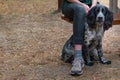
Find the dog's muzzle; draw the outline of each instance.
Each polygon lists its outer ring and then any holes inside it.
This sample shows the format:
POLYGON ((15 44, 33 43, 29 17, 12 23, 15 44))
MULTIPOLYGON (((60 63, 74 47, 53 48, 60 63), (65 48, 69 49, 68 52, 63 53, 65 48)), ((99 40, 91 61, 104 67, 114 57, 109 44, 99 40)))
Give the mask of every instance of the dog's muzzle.
POLYGON ((97 17, 97 22, 101 22, 99 23, 104 22, 104 18, 102 17, 97 17))

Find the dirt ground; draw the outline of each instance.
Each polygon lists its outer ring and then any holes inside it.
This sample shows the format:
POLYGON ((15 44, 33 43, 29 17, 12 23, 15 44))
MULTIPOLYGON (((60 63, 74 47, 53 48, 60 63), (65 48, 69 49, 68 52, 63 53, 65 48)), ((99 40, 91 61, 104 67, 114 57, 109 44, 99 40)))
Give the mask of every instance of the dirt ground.
MULTIPOLYGON (((60 19, 60 13, 54 13, 54 12, 57 8, 57 0, 4 0, 0 0, 0 80, 120 80, 120 30, 120 26, 118 25, 113 27, 107 31, 106 31, 103 42, 103 48, 104 54, 108 59, 112 61, 112 65, 105 65, 98 63, 91 67, 85 66, 83 75, 82 75, 78 77, 74 77, 69 74, 71 66, 71 64, 63 63, 59 58, 61 51, 62 48, 66 40, 71 36, 72 32, 72 24, 68 23, 60 19)), ((108 2, 106 1, 100 1, 107 6, 108 6, 108 2)))

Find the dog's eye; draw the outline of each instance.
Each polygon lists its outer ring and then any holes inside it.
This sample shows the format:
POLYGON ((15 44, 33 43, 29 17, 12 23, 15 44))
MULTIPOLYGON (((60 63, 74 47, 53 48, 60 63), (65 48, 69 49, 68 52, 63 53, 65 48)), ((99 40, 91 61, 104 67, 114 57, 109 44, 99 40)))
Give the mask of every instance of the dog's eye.
POLYGON ((99 13, 99 9, 96 9, 95 12, 98 13, 99 13))
POLYGON ((105 13, 105 9, 102 9, 102 13, 106 14, 105 13))

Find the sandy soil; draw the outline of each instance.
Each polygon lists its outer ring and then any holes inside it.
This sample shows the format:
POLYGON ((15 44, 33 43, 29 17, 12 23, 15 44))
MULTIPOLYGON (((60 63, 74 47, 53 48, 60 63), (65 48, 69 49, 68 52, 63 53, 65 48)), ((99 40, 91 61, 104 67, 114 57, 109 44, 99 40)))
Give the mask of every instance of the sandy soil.
MULTIPOLYGON (((112 65, 105 65, 98 63, 91 67, 85 66, 83 75, 82 75, 78 77, 73 77, 69 75, 70 67, 71 69, 71 64, 67 64, 62 62, 59 58, 60 53, 63 46, 65 42, 70 36, 72 33, 72 24, 66 22, 62 20, 61 21, 60 15, 62 14, 58 13, 54 14, 54 12, 57 8, 57 1, 55 0, 42 0, 44 1, 38 0, 35 1, 31 0, 1 0, 0 3, 1 10, 0 11, 0 80, 120 80, 120 34, 120 26, 118 25, 113 27, 107 31, 106 31, 103 42, 104 55, 110 60, 112 61, 112 65)), ((107 5, 109 3, 107 2, 102 2, 107 5)))

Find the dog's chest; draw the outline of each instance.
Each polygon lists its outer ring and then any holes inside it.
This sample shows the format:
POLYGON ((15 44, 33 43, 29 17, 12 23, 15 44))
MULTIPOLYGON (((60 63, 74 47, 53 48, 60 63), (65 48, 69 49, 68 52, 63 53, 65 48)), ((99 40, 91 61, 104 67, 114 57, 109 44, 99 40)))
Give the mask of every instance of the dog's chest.
POLYGON ((99 42, 99 40, 100 42, 103 36, 103 28, 101 27, 99 27, 95 29, 86 28, 85 31, 85 40, 84 40, 86 45, 91 45, 91 43, 95 44, 96 46, 99 42))

